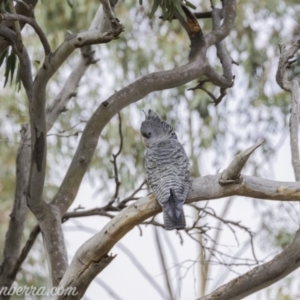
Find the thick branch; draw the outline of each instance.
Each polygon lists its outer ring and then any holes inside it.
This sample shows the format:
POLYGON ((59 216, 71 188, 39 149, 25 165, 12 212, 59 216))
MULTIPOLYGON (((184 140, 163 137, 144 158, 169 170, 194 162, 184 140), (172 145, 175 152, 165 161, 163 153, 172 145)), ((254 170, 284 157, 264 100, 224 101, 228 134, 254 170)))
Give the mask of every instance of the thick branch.
POLYGON ((53 204, 47 204, 42 200, 42 196, 45 176, 47 146, 46 133, 47 133, 45 104, 46 100, 46 87, 48 82, 51 77, 61 65, 76 48, 95 43, 106 42, 116 38, 123 30, 122 25, 114 20, 110 20, 112 24, 112 31, 103 34, 99 29, 91 30, 77 34, 70 34, 62 44, 55 52, 48 55, 45 59, 43 66, 40 68, 33 84, 33 95, 30 104, 30 114, 32 153, 31 167, 27 199, 28 205, 38 220, 42 231, 50 262, 52 269, 52 280, 54 285, 57 285, 68 264, 66 250, 63 240, 63 235, 60 222, 62 216, 53 204), (51 228, 51 219, 54 223, 51 228))
MULTIPOLYGON (((141 223, 145 220, 161 211, 161 207, 152 194, 135 202, 123 210, 115 217, 98 233, 81 246, 75 255, 73 260, 66 272, 62 280, 60 285, 66 288, 69 286, 77 287, 80 295, 82 296, 81 289, 85 290, 92 280, 91 275, 96 276, 95 267, 95 262, 99 263, 104 258, 105 258, 114 245, 128 232, 135 226, 141 223)), ((238 184, 234 184, 222 186, 218 183, 222 174, 218 174, 198 178, 193 180, 191 189, 188 196, 187 203, 220 198, 236 195, 272 200, 279 200, 296 201, 300 200, 300 193, 299 184, 292 182, 278 182, 265 179, 247 176, 243 176, 243 180, 238 184)))
MULTIPOLYGON (((30 133, 28 128, 26 125, 21 132, 25 131, 26 134, 22 135, 21 146, 18 153, 17 169, 16 193, 13 211, 8 230, 4 250, 4 257, 2 267, 2 272, 0 276, 0 286, 6 286, 9 288, 15 279, 15 277, 30 248, 26 244, 18 260, 21 245, 15 241, 21 241, 27 209, 26 198, 25 196, 27 191, 29 172, 31 146, 26 147, 22 145, 28 145, 30 140, 30 133)), ((82 48, 82 54, 77 65, 73 70, 63 88, 54 101, 52 105, 47 112, 47 131, 50 130, 53 124, 72 97, 75 92, 80 80, 88 68, 90 64, 95 63, 94 53, 90 46, 85 46, 82 48)), ((105 18, 102 7, 99 8, 91 25, 90 29, 97 29, 100 31, 107 27, 105 18)), ((1 29, 11 36, 12 43, 16 41, 15 33, 5 26, 0 27, 1 29)), ((61 275, 57 275, 58 279, 61 275)))
POLYGON ((16 33, 12 30, 0 24, 0 36, 5 38, 6 40, 7 45, 12 44, 16 43, 16 33))
MULTIPOLYGON (((223 72, 222 76, 221 76, 215 72, 214 72, 210 69, 208 69, 207 76, 210 80, 210 81, 219 86, 223 88, 227 88, 232 86, 233 79, 232 68, 232 60, 231 58, 226 51, 224 41, 221 41, 216 44, 217 54, 217 56, 219 59, 222 65, 223 72)), ((214 8, 212 15, 213 21, 213 32, 216 32, 221 26, 221 21, 223 17, 223 10, 214 8)))
POLYGON ((299 121, 299 101, 300 97, 299 88, 299 83, 297 79, 293 79, 291 83, 292 103, 290 123, 290 142, 291 148, 292 164, 295 176, 296 181, 300 181, 300 168, 299 147, 298 133, 299 121))
MULTIPOLYGON (((22 143, 18 151, 16 174, 16 186, 15 199, 8 230, 6 236, 6 237, 0 282, 1 287, 5 286, 10 287, 14 280, 16 275, 13 270, 19 254, 21 243, 21 239, 24 227, 27 209, 26 200, 25 196, 27 191, 27 187, 30 170, 29 165, 30 160, 31 148, 27 146, 30 139, 30 134, 28 126, 24 126, 21 131, 21 141, 22 143)), ((16 45, 17 40, 9 39, 20 61, 20 76, 28 98, 30 102, 32 98, 32 83, 31 64, 26 49, 22 44, 21 40, 18 41, 20 45, 16 45)), ((1 25, 0 30, 0 36, 1 34, 1 30, 10 34, 17 35, 8 28, 1 25)))
POLYGON ((47 258, 48 265, 51 276, 52 282, 52 286, 57 286, 62 278, 64 273, 68 266, 68 260, 66 247, 64 239, 64 236, 61 224, 61 218, 59 209, 55 205, 47 204, 45 202, 43 212, 44 218, 38 221, 41 229, 46 250, 47 258))
MULTIPOLYGON (((0 286, 6 286, 9 288, 15 279, 16 275, 30 248, 26 244, 18 260, 21 245, 15 241, 21 241, 27 209, 25 195, 27 191, 29 172, 31 146, 24 147, 20 146, 17 164, 17 172, 16 193, 13 212, 12 212, 4 250, 4 257, 2 267, 2 272, 0 276, 0 286)), ((61 92, 57 96, 53 104, 47 113, 47 131, 50 130, 53 124, 71 98, 75 91, 80 80, 90 64, 95 63, 92 50, 90 46, 84 46, 82 49, 82 55, 77 65, 72 72, 61 92)), ((60 235, 55 234, 55 228, 49 222, 45 222, 45 226, 46 230, 50 231, 47 238, 49 246, 49 250, 52 254, 63 252, 64 244, 62 237, 62 233, 60 228, 58 228, 60 235), (62 243, 55 252, 52 247, 55 240, 58 246, 62 240, 62 243)), ((100 33, 106 26, 107 21, 103 13, 102 6, 99 8, 91 25, 90 29, 97 29, 100 33)), ((4 26, 0 26, 0 36, 3 31, 4 35, 12 44, 16 42, 16 34, 11 30, 4 26)), ((56 270, 52 270, 57 274, 53 274, 56 284, 60 279, 66 267, 66 255, 62 253, 63 260, 61 266, 56 270)), ((21 145, 27 145, 30 138, 30 133, 28 128, 24 127, 26 134, 22 138, 21 145)), ((41 90, 45 89, 48 75, 47 73, 40 86, 41 90)), ((60 226, 60 217, 55 210, 53 219, 60 226)), ((60 262, 59 256, 57 256, 56 263, 60 262)), ((32 13, 30 9, 28 16, 32 13)), ((57 265, 54 261, 53 266, 57 265)), ((40 92, 43 97, 43 92, 40 92)), ((53 209, 51 206, 50 212, 53 209)), ((26 18, 24 21, 28 21, 26 18)))
MULTIPOLYGON (((1 270, 0 277, 0 287, 6 287, 10 288, 11 284, 14 282, 17 272, 14 272, 15 266, 17 264, 21 246, 23 233, 27 210, 26 196, 29 174, 29 167, 28 158, 30 157, 31 149, 29 142, 30 140, 29 126, 24 126, 21 131, 21 143, 17 153, 16 166, 16 185, 13 209, 10 215, 10 221, 6 235, 3 253, 3 259, 0 270, 1 270)), ((9 299, 5 295, 1 295, 0 299, 9 299)), ((16 270, 19 271, 19 266, 16 270)))
POLYGON ((204 47, 205 41, 204 43, 203 33, 197 19, 194 14, 190 11, 188 7, 183 4, 181 4, 183 10, 185 14, 186 18, 183 17, 177 9, 175 9, 174 14, 174 15, 179 21, 187 33, 191 42, 191 48, 189 58, 189 60, 192 60, 196 56, 200 49, 204 47))
POLYGON ((223 9, 224 11, 224 20, 221 26, 217 29, 206 35, 205 34, 205 39, 207 47, 208 48, 212 45, 216 44, 222 41, 229 34, 231 29, 233 26, 236 15, 236 1, 232 0, 233 1, 228 0, 230 1, 224 1, 225 4, 223 9))
POLYGON ((299 83, 297 79, 289 80, 288 77, 288 69, 292 66, 290 65, 295 61, 291 60, 294 55, 300 48, 300 40, 298 40, 293 46, 288 49, 286 49, 285 45, 280 45, 280 56, 276 78, 277 82, 282 89, 291 93, 292 95, 291 115, 290 124, 290 139, 292 159, 292 164, 294 171, 296 181, 300 181, 300 169, 299 146, 298 137, 299 115, 299 99, 300 95, 299 88, 299 83))

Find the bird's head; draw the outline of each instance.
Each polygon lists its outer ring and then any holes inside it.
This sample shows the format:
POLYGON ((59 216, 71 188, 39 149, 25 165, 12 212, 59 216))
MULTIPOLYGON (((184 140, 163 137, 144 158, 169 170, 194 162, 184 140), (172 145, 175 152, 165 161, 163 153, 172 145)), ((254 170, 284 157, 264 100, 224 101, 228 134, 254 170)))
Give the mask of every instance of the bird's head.
POLYGON ((146 119, 142 122, 141 126, 140 131, 144 139, 144 141, 147 147, 155 143, 164 139, 175 138, 177 138, 171 126, 160 118, 158 114, 151 110, 148 110, 148 114, 145 113, 146 119))

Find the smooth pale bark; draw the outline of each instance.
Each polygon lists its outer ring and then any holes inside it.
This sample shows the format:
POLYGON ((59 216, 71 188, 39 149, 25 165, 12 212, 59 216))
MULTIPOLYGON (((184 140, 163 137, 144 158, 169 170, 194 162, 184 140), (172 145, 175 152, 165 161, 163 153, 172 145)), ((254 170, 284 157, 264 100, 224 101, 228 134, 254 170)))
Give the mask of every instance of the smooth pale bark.
MULTIPOLYGON (((148 196, 140 199, 123 210, 109 222, 99 233, 95 235, 82 245, 76 253, 60 284, 63 288, 72 287, 76 287, 79 294, 78 298, 72 298, 73 299, 80 299, 86 289, 95 276, 104 269, 104 264, 107 260, 109 264, 113 258, 106 260, 109 252, 118 241, 135 226, 152 216, 153 216, 161 211, 161 207, 152 194, 148 196)), ((300 201, 300 191, 299 184, 295 182, 278 182, 261 178, 242 175, 239 184, 219 185, 221 174, 216 175, 210 175, 198 178, 193 180, 191 189, 188 195, 187 203, 217 199, 235 195, 265 199, 270 200, 289 200, 300 201)), ((56 299, 71 299, 71 298, 58 298, 56 299)))

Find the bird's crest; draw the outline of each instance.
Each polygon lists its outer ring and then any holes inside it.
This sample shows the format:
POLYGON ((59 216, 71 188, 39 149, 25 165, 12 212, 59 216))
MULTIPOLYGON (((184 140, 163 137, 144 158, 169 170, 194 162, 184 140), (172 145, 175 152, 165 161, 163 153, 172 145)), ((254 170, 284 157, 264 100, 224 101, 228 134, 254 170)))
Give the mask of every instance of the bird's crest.
POLYGON ((143 111, 145 115, 145 119, 147 120, 160 121, 160 122, 162 121, 158 114, 150 109, 148 110, 148 114, 144 111, 143 111))
POLYGON ((148 113, 147 115, 146 112, 144 112, 145 116, 145 121, 151 121, 157 123, 155 124, 160 124, 160 126, 162 126, 163 131, 169 136, 177 139, 176 133, 174 131, 171 125, 161 119, 159 115, 155 112, 149 108, 148 113))

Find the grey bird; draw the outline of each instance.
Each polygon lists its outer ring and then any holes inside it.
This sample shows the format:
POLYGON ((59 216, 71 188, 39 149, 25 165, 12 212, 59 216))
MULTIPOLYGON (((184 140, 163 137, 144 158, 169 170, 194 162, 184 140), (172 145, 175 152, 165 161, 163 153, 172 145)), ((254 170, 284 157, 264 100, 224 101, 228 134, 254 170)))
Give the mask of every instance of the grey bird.
POLYGON ((157 113, 149 110, 145 120, 141 125, 140 131, 143 137, 146 146, 145 159, 146 177, 151 188, 158 201, 162 207, 165 227, 166 230, 181 229, 185 229, 185 218, 183 210, 183 205, 186 200, 190 185, 190 168, 188 158, 183 147, 177 138, 176 134, 171 126, 160 118, 157 113))

